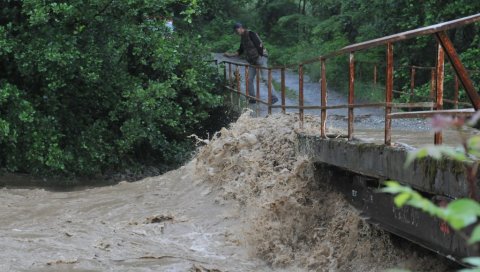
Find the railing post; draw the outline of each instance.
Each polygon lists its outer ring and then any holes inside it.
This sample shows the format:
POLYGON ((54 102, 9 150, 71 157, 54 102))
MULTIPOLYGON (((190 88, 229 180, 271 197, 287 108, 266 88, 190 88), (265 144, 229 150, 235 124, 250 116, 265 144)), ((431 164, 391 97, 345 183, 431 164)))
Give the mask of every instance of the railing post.
POLYGON ((386 93, 385 98, 386 96, 385 115, 385 145, 391 146, 391 134, 392 120, 390 115, 392 111, 391 102, 392 104, 393 96, 393 44, 388 42, 387 47, 387 57, 386 80, 386 93))
POLYGON ((245 67, 245 71, 244 75, 245 74, 244 78, 245 82, 245 93, 247 101, 248 103, 250 98, 249 93, 249 65, 246 65, 245 67))
MULTIPOLYGON (((439 42, 438 45, 437 57, 436 66, 436 98, 435 109, 438 110, 442 110, 443 108, 443 100, 444 78, 444 51, 442 46, 439 42)), ((438 145, 442 144, 442 132, 435 132, 434 142, 437 146, 438 145)))
POLYGON ((224 69, 224 84, 227 85, 228 85, 227 72, 227 68, 225 64, 224 63, 223 69, 224 67, 223 71, 224 69))
POLYGON ((304 108, 303 110, 304 102, 304 76, 303 65, 299 65, 299 110, 300 128, 304 129, 303 128, 304 116, 304 108))
POLYGON ((374 73, 373 78, 374 90, 376 90, 377 84, 377 72, 378 74, 377 69, 377 64, 374 64, 374 73))
POLYGON ((454 78, 454 108, 457 109, 458 109, 459 95, 459 80, 457 75, 455 73, 454 78))
MULTIPOLYGON (((326 107, 327 105, 327 92, 326 71, 326 60, 322 58, 321 61, 321 105, 322 107, 326 107)), ((326 108, 321 108, 321 136, 322 138, 326 138, 326 126, 327 112, 326 108)))
POLYGON ((411 69, 411 74, 410 91, 410 101, 411 103, 414 96, 415 80, 415 78, 416 70, 414 66, 412 66, 411 69))
POLYGON ((256 73, 256 95, 257 103, 260 98, 260 78, 261 68, 257 68, 256 73))
POLYGON ((281 97, 282 109, 282 113, 285 113, 286 111, 285 104, 286 106, 285 91, 285 68, 282 68, 281 71, 281 97))
MULTIPOLYGON (((240 69, 238 65, 236 67, 236 79, 237 87, 237 91, 240 95, 241 91, 240 76, 240 69)), ((240 101, 240 98, 239 99, 240 101)))
POLYGON ((268 114, 271 115, 272 113, 272 79, 272 70, 270 67, 268 70, 268 114))
POLYGON ((354 121, 354 110, 353 106, 354 102, 354 89, 355 71, 354 52, 350 53, 349 64, 349 81, 348 110, 348 138, 349 140, 353 140, 353 133, 354 127, 353 129, 354 121))
POLYGON ((232 79, 232 70, 231 63, 228 63, 229 75, 229 85, 232 89, 233 84, 232 79))
POLYGON ((430 94, 430 101, 432 102, 434 101, 435 87, 436 86, 435 79, 436 81, 435 74, 435 70, 433 67, 431 70, 431 77, 430 94))

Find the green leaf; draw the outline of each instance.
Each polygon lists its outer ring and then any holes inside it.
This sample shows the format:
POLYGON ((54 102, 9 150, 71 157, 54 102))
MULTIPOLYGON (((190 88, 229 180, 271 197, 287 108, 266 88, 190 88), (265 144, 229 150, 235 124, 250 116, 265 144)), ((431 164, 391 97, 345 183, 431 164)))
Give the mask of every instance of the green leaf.
POLYGON ((480 266, 480 257, 470 257, 462 259, 462 261, 468 264, 478 267, 480 266))
POLYGON ((467 215, 471 215, 480 216, 480 204, 477 202, 471 199, 458 199, 448 204, 447 209, 454 213, 467 215))
POLYGON ((480 240, 480 226, 476 226, 472 233, 472 234, 469 240, 468 241, 469 244, 473 244, 479 242, 480 240))
POLYGON ((378 191, 385 193, 396 194, 402 192, 404 189, 398 182, 394 181, 387 181, 384 183, 386 187, 385 187, 378 191))
POLYGON ((452 228, 456 230, 459 230, 463 228, 476 222, 476 217, 472 216, 462 216, 448 215, 446 218, 447 221, 452 228))
POLYGON ((394 198, 394 202, 397 207, 401 207, 410 199, 411 195, 408 193, 402 193, 400 194, 394 198))
POLYGON ((459 272, 480 272, 480 268, 469 268, 465 269, 459 270, 459 272))

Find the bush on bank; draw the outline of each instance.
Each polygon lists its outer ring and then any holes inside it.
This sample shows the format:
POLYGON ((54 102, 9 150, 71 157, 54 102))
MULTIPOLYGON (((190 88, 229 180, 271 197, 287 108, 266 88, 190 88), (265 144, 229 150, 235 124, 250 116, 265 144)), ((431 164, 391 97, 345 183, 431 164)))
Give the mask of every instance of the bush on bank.
POLYGON ((217 71, 204 63, 206 53, 201 40, 179 29, 172 33, 165 25, 165 14, 177 14, 187 21, 197 10, 196 1, 131 1, 127 0, 111 1, 45 1, 25 0, 21 1, 1 1, 0 6, 0 167, 9 171, 47 175, 90 175, 132 164, 147 162, 165 164, 174 164, 183 160, 182 155, 192 146, 186 136, 204 130, 212 112, 217 111, 223 100, 216 92, 218 80, 217 71))

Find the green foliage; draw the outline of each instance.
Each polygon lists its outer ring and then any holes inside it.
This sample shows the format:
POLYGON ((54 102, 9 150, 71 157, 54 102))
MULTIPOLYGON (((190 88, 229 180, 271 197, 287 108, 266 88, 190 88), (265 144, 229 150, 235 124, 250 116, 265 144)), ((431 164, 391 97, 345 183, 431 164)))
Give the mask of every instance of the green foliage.
POLYGON ((0 110, 0 167, 13 171, 40 174, 64 174, 88 175, 100 173, 108 169, 139 163, 178 164, 192 145, 186 136, 204 131, 210 115, 222 102, 217 93, 218 73, 204 61, 209 57, 202 39, 188 30, 188 24, 201 9, 197 0, 163 1, 144 0, 140 1, 41 1, 26 0, 22 1, 3 1, 0 5, 0 110), (165 26, 165 17, 175 15, 177 33, 170 33, 165 26))
MULTIPOLYGON (((395 205, 400 208, 406 205, 419 209, 433 216, 441 219, 448 223, 453 229, 459 231, 477 222, 480 215, 480 204, 474 200, 470 199, 458 199, 451 202, 445 207, 439 207, 426 198, 424 197, 414 190, 407 186, 403 186, 394 181, 387 181, 385 184, 386 188, 381 189, 381 192, 393 194, 395 195, 394 200, 395 205)), ((460 270, 464 272, 476 272, 480 270, 480 257, 473 257, 469 258, 465 258, 463 261, 475 267, 474 268, 460 270)), ((474 229, 468 241, 469 245, 480 242, 480 225, 477 225, 474 229)))
MULTIPOLYGON (((462 133, 466 124, 475 125, 480 117, 480 113, 476 113, 467 123, 462 119, 456 119, 449 117, 436 116, 433 120, 433 125, 434 129, 439 130, 447 128, 454 128, 459 132, 461 144, 461 147, 437 146, 426 146, 409 153, 406 163, 407 166, 415 160, 430 157, 436 160, 447 158, 464 163, 465 167, 465 173, 469 187, 470 193, 475 199, 475 186, 479 160, 480 162, 480 136, 475 136, 468 138, 462 133)), ((441 219, 448 223, 454 230, 459 231, 477 222, 480 215, 480 203, 473 199, 467 198, 453 200, 444 207, 440 207, 408 186, 403 186, 394 181, 387 181, 384 188, 379 191, 394 194, 394 202, 397 207, 402 207, 406 205, 422 210, 430 215, 441 219)), ((464 262, 473 266, 473 268, 461 270, 471 272, 476 271, 480 271, 480 257, 465 258, 464 262)), ((480 224, 476 224, 467 243, 472 244, 480 242, 480 224)))
MULTIPOLYGON (((409 187, 403 186, 396 182, 392 181, 385 182, 386 187, 381 190, 381 192, 395 194, 394 201, 397 207, 402 207, 406 205, 414 207, 434 216, 446 221, 453 229, 458 230, 462 229, 476 222, 478 217, 480 214, 480 204, 472 199, 460 199, 452 201, 445 207, 439 207, 409 187)), ((477 238, 470 240, 477 243, 477 238)))

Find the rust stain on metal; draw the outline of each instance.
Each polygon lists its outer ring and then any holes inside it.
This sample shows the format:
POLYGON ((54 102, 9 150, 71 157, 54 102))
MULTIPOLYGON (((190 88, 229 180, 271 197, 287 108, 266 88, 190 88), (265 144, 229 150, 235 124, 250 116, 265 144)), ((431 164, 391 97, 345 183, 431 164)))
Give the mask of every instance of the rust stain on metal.
MULTIPOLYGON (((435 109, 438 110, 442 110, 443 108, 443 100, 444 78, 444 51, 442 46, 439 42, 437 51, 436 72, 436 102, 435 109)), ((441 132, 436 132, 434 138, 434 142, 437 146, 438 145, 442 144, 443 139, 442 134, 441 132)))

